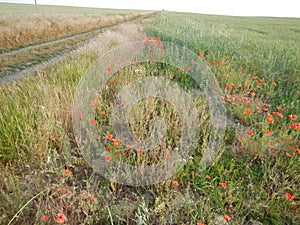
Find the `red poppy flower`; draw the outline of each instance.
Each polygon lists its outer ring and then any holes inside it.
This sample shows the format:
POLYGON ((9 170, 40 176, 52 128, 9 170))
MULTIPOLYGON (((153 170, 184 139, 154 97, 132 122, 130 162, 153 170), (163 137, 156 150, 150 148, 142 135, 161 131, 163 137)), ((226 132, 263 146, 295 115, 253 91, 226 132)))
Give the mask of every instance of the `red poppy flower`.
POLYGON ((255 92, 251 92, 250 95, 250 97, 255 97, 256 93, 255 95, 255 92))
POLYGON ((91 119, 90 122, 93 126, 94 125, 96 124, 96 120, 95 119, 91 119))
POLYGON ((297 120, 298 116, 297 118, 297 115, 293 115, 291 114, 287 116, 289 117, 288 118, 292 120, 297 120))
POLYGON ((285 195, 285 198, 288 199, 294 199, 294 196, 287 192, 285 195))
POLYGON ((94 108, 97 108, 98 104, 99 105, 97 101, 93 100, 91 105, 93 109, 94 108))
POLYGON ((293 210, 297 210, 297 208, 294 204, 291 208, 293 210))
POLYGON ((294 124, 290 124, 290 128, 297 130, 300 130, 300 122, 294 124))
POLYGON ((255 134, 250 130, 248 130, 247 133, 248 135, 253 136, 255 134))
POLYGON ((138 154, 143 154, 143 150, 139 149, 137 151, 138 154))
POLYGON ((179 184, 177 180, 173 180, 172 183, 173 185, 177 187, 178 185, 179 187, 179 184))
POLYGON ((282 115, 284 114, 282 114, 278 112, 272 112, 272 114, 281 118, 285 117, 282 115))
POLYGON ((101 111, 100 114, 101 116, 105 116, 106 114, 106 112, 105 111, 101 111))
POLYGON ((109 66, 106 70, 108 71, 106 72, 112 72, 112 68, 110 67, 109 66))
POLYGON ((290 153, 286 151, 286 155, 287 157, 291 157, 291 154, 290 153))
POLYGON ((199 51, 196 53, 198 56, 202 56, 203 54, 203 52, 199 51))
POLYGON ((61 188, 57 191, 61 194, 65 194, 64 195, 68 194, 68 190, 64 188, 61 188))
POLYGON ((196 225, 205 225, 205 224, 201 222, 197 222, 196 225))
POLYGON ((278 110, 280 113, 283 112, 283 108, 281 107, 279 107, 278 110))
POLYGON ((191 71, 191 67, 189 66, 188 65, 185 69, 186 72, 191 71))
POLYGON ((113 138, 113 135, 111 134, 107 134, 106 137, 107 140, 109 140, 113 138))
POLYGON ((267 132, 265 132, 267 136, 271 135, 271 131, 267 130, 265 131, 267 132))
POLYGON ((113 139, 112 145, 113 143, 114 146, 118 146, 120 142, 120 140, 118 139, 113 139))
POLYGON ((46 221, 50 218, 46 215, 43 215, 41 218, 42 221, 46 221))
POLYGON ((226 215, 223 216, 223 217, 226 222, 229 222, 232 218, 230 216, 226 215))
POLYGON ((221 182, 219 183, 222 188, 225 189, 226 189, 227 185, 225 182, 221 182))
POLYGON ((264 106, 263 109, 264 111, 268 111, 269 109, 269 107, 268 106, 264 106))
POLYGON ((267 117, 267 122, 272 123, 274 123, 274 119, 271 114, 268 113, 266 119, 267 117))
POLYGON ((69 169, 64 169, 64 174, 69 175, 72 173, 69 169))
POLYGON ((249 109, 245 109, 245 110, 247 114, 247 115, 251 116, 252 114, 252 113, 249 109))
POLYGON ((106 155, 105 156, 105 160, 106 162, 110 162, 112 159, 112 157, 108 154, 106 155))
POLYGON ((60 211, 57 215, 55 220, 56 222, 61 224, 65 222, 66 218, 66 216, 61 212, 60 211))
POLYGON ((275 88, 277 85, 277 84, 274 80, 272 83, 275 88))

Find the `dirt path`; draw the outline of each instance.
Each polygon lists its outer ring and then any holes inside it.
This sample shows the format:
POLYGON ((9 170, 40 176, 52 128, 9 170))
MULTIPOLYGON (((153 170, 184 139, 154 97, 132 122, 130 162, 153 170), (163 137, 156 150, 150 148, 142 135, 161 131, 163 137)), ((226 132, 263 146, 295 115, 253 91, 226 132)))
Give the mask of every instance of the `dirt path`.
MULTIPOLYGON (((65 45, 60 49, 56 52, 58 53, 51 57, 51 56, 47 58, 41 62, 37 63, 33 62, 32 64, 30 61, 25 62, 25 66, 16 66, 1 67, 0 72, 3 76, 0 76, 0 85, 6 84, 8 82, 13 81, 17 81, 19 78, 38 70, 44 67, 52 64, 63 59, 68 55, 78 51, 78 49, 82 49, 87 47, 99 40, 102 33, 108 32, 113 29, 114 29, 123 24, 127 24, 138 23, 144 20, 153 15, 153 13, 149 14, 150 15, 139 16, 126 21, 111 25, 103 27, 90 31, 57 40, 51 41, 44 43, 26 47, 8 52, 6 53, 0 54, 0 60, 5 60, 9 58, 20 54, 24 54, 29 51, 34 50, 39 50, 43 48, 51 48, 52 45, 72 41, 72 43, 65 45)), ((103 41, 101 39, 101 46, 103 41)))

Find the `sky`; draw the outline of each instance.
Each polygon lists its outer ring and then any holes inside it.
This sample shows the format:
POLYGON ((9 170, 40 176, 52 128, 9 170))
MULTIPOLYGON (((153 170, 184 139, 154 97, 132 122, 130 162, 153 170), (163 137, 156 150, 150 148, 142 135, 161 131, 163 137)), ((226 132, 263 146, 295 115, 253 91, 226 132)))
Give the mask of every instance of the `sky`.
MULTIPOLYGON (((300 18, 300 13, 298 0, 37 0, 37 4, 54 5, 81 6, 86 7, 112 8, 121 9, 134 9, 157 10, 161 10, 163 9, 172 11, 188 12, 210 14, 228 15, 239 16, 256 16, 279 17, 295 17, 300 18)), ((30 4, 34 3, 34 0, 0 0, 2 2, 28 3, 30 4)))

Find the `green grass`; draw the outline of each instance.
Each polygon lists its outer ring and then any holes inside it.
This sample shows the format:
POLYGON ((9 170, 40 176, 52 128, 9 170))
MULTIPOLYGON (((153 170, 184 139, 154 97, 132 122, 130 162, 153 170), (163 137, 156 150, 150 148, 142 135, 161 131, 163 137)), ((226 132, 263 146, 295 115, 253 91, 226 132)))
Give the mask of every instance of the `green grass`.
MULTIPOLYGON (((300 179, 299 168, 300 164, 299 131, 291 128, 290 124, 299 123, 299 118, 292 120, 287 116, 291 114, 300 116, 299 105, 299 44, 297 46, 299 19, 291 19, 225 17, 182 13, 160 13, 145 30, 149 36, 155 36, 164 41, 170 41, 189 48, 195 54, 200 51, 199 59, 207 62, 219 82, 224 94, 227 112, 235 121, 243 124, 244 128, 227 126, 227 130, 219 159, 203 171, 199 170, 203 147, 207 142, 211 128, 208 122, 210 116, 208 107, 202 96, 195 96, 195 101, 201 115, 200 133, 197 148, 186 165, 172 177, 161 183, 138 187, 132 187, 110 181, 99 176, 89 167, 75 141, 71 116, 74 93, 80 79, 96 58, 95 54, 89 53, 72 56, 17 83, 1 87, 0 96, 0 148, 1 164, 0 223, 5 224, 12 220, 14 224, 54 224, 58 212, 63 212, 67 219, 66 224, 195 224, 199 222, 206 224, 227 224, 224 215, 231 217, 230 224, 299 224, 300 195, 299 191, 300 179), (40 221, 43 215, 49 216, 48 221, 40 221), (70 170, 72 174, 66 175, 65 167, 70 170), (247 114, 246 108, 253 112, 247 114)), ((127 163, 140 165, 156 162, 167 155, 172 150, 178 139, 180 123, 176 110, 170 105, 157 99, 150 99, 137 102, 134 111, 130 113, 133 132, 143 140, 148 137, 150 130, 150 120, 157 116, 163 117, 168 123, 168 134, 159 147, 149 154, 128 151, 123 154, 114 154, 114 151, 125 150, 123 145, 114 146, 111 139, 104 144, 111 149, 107 154, 127 163)), ((139 63, 119 70, 107 83, 106 91, 97 100, 95 121, 99 128, 99 136, 114 132, 110 128, 109 118, 111 107, 110 102, 114 100, 118 91, 129 82, 157 73, 176 82, 193 95, 194 84, 192 80, 184 79, 186 72, 158 63, 139 63), (138 67, 143 72, 133 76, 138 67)))

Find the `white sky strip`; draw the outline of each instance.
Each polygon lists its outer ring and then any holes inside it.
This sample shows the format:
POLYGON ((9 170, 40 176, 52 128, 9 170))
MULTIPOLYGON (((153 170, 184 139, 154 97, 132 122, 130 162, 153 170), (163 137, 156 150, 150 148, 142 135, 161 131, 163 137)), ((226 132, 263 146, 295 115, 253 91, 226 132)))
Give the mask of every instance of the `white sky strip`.
MULTIPOLYGON (((188 12, 208 14, 230 15, 239 16, 257 16, 280 17, 293 17, 300 18, 300 13, 298 0, 176 0, 104 0, 37 0, 38 4, 53 5, 79 6, 86 7, 112 8, 123 9, 134 9, 157 10, 161 10, 163 9, 173 11, 188 12)), ((33 4, 35 0, 0 0, 1 2, 24 3, 33 4)))

